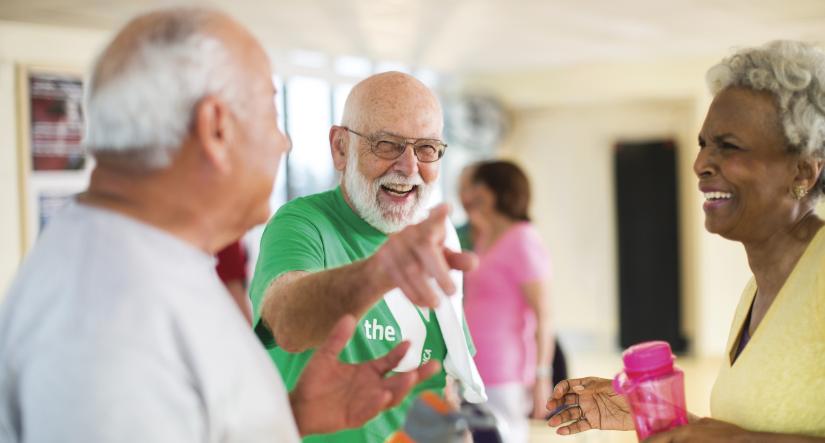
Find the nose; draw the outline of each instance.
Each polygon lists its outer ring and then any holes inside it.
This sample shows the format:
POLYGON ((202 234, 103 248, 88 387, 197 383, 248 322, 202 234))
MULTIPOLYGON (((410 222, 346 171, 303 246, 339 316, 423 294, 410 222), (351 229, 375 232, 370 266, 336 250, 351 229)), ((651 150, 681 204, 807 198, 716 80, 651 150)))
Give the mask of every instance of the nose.
POLYGON ((414 150, 412 144, 407 144, 406 148, 400 157, 396 159, 393 169, 408 177, 418 174, 419 170, 418 160, 415 156, 414 150))
POLYGON ((714 172, 714 165, 711 152, 713 148, 709 146, 699 150, 693 165, 694 172, 698 178, 706 178, 712 176, 714 172))

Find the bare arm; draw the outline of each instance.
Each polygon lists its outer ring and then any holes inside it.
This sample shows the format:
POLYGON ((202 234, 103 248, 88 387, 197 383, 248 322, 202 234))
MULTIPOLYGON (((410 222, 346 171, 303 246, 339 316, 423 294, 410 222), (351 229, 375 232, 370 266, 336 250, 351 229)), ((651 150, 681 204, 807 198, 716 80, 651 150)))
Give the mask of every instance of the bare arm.
POLYGON ((555 350, 555 346, 551 315, 549 285, 544 279, 523 284, 521 288, 526 300, 535 313, 537 321, 536 341, 537 347, 537 360, 536 383, 534 387, 534 408, 532 416, 536 418, 542 418, 546 415, 545 402, 549 400, 551 384, 550 371, 549 367, 555 350))
POLYGON ((449 276, 449 269, 469 270, 476 264, 473 254, 452 252, 444 247, 447 206, 443 205, 434 209, 428 218, 419 224, 410 226, 396 234, 390 235, 385 244, 371 257, 342 267, 313 273, 296 271, 283 274, 267 288, 262 302, 261 317, 281 347, 290 352, 299 352, 320 345, 341 315, 350 314, 359 319, 388 291, 397 287, 414 303, 420 306, 435 307, 440 300, 429 285, 429 280, 434 279, 445 293, 452 294, 457 289, 449 276))
POLYGON ((290 352, 300 352, 322 343, 334 324, 344 315, 349 314, 359 320, 383 294, 392 288, 392 284, 387 278, 382 278, 375 268, 374 262, 367 259, 343 267, 314 273, 295 271, 283 274, 270 285, 266 292, 261 311, 261 318, 271 330, 280 347, 290 352))
POLYGON ((799 435, 751 432, 729 423, 708 418, 701 418, 686 425, 664 433, 654 435, 644 442, 649 443, 664 443, 701 442, 710 443, 721 442, 786 443, 807 443, 824 442, 825 438, 799 435))
POLYGON ((536 335, 537 349, 537 366, 546 366, 552 359, 555 344, 553 338, 554 337, 551 316, 549 286, 546 281, 542 280, 522 285, 522 291, 528 303, 535 313, 537 320, 537 331, 536 335))

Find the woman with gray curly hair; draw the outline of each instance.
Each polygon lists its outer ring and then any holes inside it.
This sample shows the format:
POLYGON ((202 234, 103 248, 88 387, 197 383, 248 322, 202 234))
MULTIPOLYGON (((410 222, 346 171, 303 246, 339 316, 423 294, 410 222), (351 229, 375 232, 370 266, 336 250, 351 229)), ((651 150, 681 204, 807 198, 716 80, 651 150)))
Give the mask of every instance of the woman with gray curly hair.
MULTIPOLYGON (((706 200, 703 206, 707 231, 743 243, 753 275, 743 293, 731 326, 727 348, 729 353, 712 390, 710 418, 690 417, 690 424, 649 438, 649 442, 718 441, 780 442, 825 441, 825 243, 824 221, 815 214, 816 203, 825 190, 825 52, 808 44, 778 40, 763 47, 741 50, 709 70, 706 78, 714 97, 699 135, 699 152, 693 167, 706 200)), ((550 418, 550 426, 563 425, 557 432, 566 436, 591 429, 632 430, 633 426, 627 401, 613 390, 610 380, 592 377, 563 381, 557 385, 547 406, 550 410, 570 405, 550 418)))

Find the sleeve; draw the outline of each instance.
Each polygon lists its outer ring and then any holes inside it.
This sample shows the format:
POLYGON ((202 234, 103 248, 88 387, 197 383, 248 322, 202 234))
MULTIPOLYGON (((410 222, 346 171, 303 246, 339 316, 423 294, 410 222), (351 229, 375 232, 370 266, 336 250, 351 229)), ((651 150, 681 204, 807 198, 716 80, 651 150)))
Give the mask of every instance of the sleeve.
POLYGON ((52 351, 38 355, 28 361, 21 372, 18 387, 22 426, 27 442, 101 443, 106 442, 140 443, 147 442, 184 442, 205 441, 207 421, 200 395, 187 375, 151 350, 139 350, 122 343, 105 345, 95 344, 78 346, 58 346, 52 351))
POLYGON ((531 282, 550 278, 550 263, 549 256, 543 245, 540 237, 533 227, 530 226, 525 229, 521 229, 512 239, 512 243, 508 249, 512 255, 512 259, 507 261, 509 265, 509 271, 512 275, 515 281, 520 285, 531 282))
POLYGON ((281 208, 268 224, 261 238, 260 251, 250 287, 250 296, 253 307, 253 324, 259 337, 265 344, 272 339, 260 321, 260 310, 264 295, 270 284, 282 274, 292 271, 303 271, 314 272, 324 269, 324 258, 322 237, 318 228, 310 219, 307 214, 294 209, 291 204, 287 204, 281 208))

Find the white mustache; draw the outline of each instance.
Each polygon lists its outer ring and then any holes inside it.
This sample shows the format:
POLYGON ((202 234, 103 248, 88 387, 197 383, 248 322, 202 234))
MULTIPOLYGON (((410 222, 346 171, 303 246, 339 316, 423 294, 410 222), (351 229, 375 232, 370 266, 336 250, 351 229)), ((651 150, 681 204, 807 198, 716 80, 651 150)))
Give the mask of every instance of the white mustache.
POLYGON ((410 177, 397 173, 390 173, 386 175, 379 178, 376 182, 379 186, 387 184, 392 184, 411 185, 415 186, 424 184, 423 180, 420 175, 415 175, 410 177))

